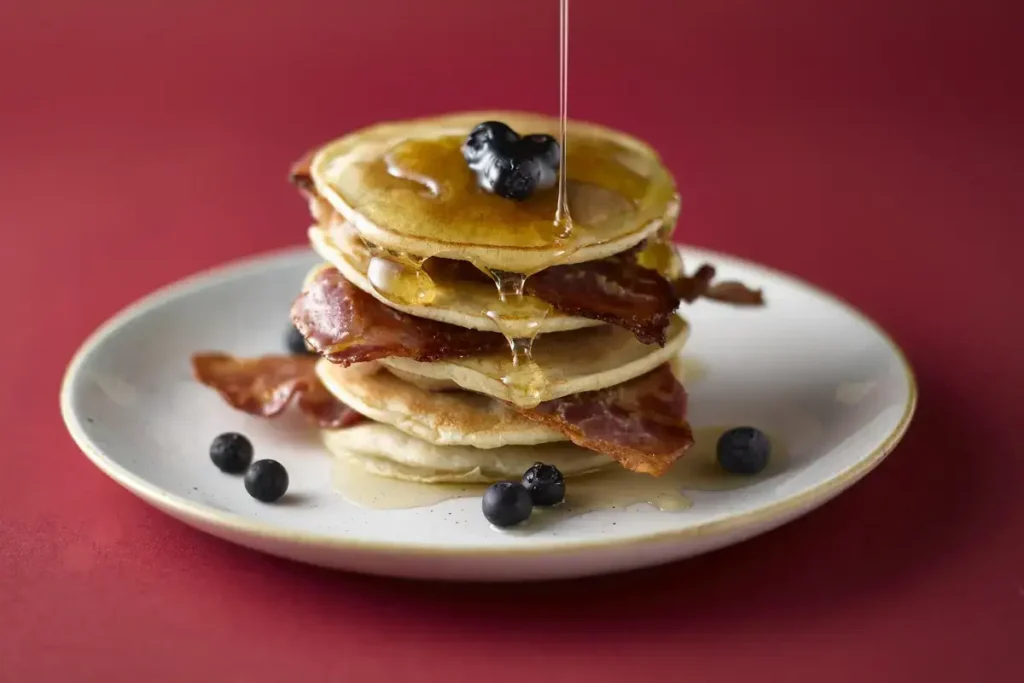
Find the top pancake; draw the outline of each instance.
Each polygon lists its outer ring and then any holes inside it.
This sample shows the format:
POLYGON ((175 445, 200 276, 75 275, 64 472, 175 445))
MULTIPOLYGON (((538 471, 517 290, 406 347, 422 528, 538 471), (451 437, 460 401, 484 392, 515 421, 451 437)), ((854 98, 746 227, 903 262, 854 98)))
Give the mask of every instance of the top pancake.
POLYGON ((544 190, 519 203, 479 189, 476 177, 461 155, 461 144, 475 125, 488 120, 502 120, 521 134, 544 133, 557 135, 558 119, 533 114, 504 112, 475 112, 377 125, 354 132, 322 147, 312 158, 309 171, 318 194, 347 220, 373 245, 422 258, 437 256, 471 261, 483 268, 530 274, 551 265, 600 259, 628 249, 664 227, 671 228, 678 214, 679 202, 672 177, 649 146, 625 134, 588 123, 569 122, 566 154, 567 188, 573 227, 567 238, 554 223, 557 189, 544 190))

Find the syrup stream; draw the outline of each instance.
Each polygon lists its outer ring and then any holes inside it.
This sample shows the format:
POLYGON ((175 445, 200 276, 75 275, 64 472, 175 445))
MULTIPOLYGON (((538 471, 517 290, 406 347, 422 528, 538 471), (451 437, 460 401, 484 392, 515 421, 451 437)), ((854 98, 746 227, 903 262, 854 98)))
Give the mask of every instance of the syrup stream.
POLYGON ((559 109, 560 113, 559 130, 560 157, 557 204, 555 219, 555 224, 560 238, 565 239, 570 235, 572 228, 572 221, 568 205, 566 185, 567 172, 566 165, 567 127, 568 71, 568 40, 569 0, 560 0, 560 45, 559 68, 559 88, 560 92, 559 109))

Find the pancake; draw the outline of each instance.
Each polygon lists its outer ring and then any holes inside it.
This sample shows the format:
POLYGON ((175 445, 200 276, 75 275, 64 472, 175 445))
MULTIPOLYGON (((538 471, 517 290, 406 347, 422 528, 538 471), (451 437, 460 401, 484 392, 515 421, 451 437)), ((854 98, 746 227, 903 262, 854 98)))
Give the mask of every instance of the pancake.
POLYGON ((432 444, 443 446, 471 446, 478 449, 489 449, 512 445, 529 445, 568 440, 562 433, 524 417, 508 405, 489 397, 461 390, 437 392, 418 387, 397 377, 376 362, 362 363, 345 368, 320 359, 316 369, 320 380, 333 395, 345 404, 376 422, 392 426, 405 433, 432 444))
POLYGON ((675 315, 669 327, 667 344, 663 347, 641 344, 629 331, 610 326, 539 336, 534 342, 531 353, 540 374, 525 393, 520 381, 505 383, 504 378, 514 377, 523 370, 514 368, 509 353, 496 353, 422 362, 408 358, 388 357, 379 359, 384 366, 409 374, 437 380, 451 380, 465 389, 529 407, 541 402, 573 394, 601 389, 629 381, 646 373, 677 356, 684 345, 690 329, 682 318, 675 315))
POLYGON ((672 177, 651 147, 625 134, 592 124, 570 121, 567 152, 567 195, 573 219, 571 235, 553 222, 557 193, 553 187, 518 203, 480 190, 459 149, 472 127, 486 120, 503 120, 522 134, 557 133, 558 119, 533 114, 502 112, 477 112, 381 124, 357 131, 326 145, 314 154, 308 168, 314 191, 372 244, 421 259, 436 256, 470 261, 483 268, 528 274, 556 264, 579 263, 617 254, 658 233, 670 231, 678 215, 679 201, 672 177))
POLYGON ((496 287, 492 282, 448 282, 440 278, 434 278, 429 289, 431 295, 429 304, 413 303, 403 304, 397 301, 395 296, 383 296, 371 282, 369 274, 373 257, 348 223, 340 223, 329 227, 313 226, 308 230, 311 243, 319 255, 338 269, 349 282, 388 306, 408 314, 471 329, 506 333, 513 338, 578 329, 601 325, 601 321, 560 313, 545 302, 534 297, 524 296, 522 300, 505 304, 500 301, 496 287))
POLYGON ((425 442, 386 424, 366 423, 343 430, 326 430, 321 432, 324 444, 332 454, 379 476, 423 483, 488 483, 501 480, 518 480, 526 469, 538 461, 554 465, 567 477, 595 471, 616 464, 611 458, 566 442, 560 442, 528 446, 504 446, 487 450, 466 446, 441 446, 425 442))
POLYGON ((434 379, 410 374, 396 369, 393 368, 386 370, 391 374, 414 386, 431 392, 450 391, 462 391, 462 388, 452 381, 447 379, 434 379))

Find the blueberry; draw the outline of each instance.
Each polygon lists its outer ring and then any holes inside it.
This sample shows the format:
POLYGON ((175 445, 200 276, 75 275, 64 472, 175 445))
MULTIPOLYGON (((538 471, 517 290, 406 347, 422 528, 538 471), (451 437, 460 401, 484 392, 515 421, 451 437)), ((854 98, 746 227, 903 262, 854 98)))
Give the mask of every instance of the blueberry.
POLYGON ((506 124, 495 121, 487 121, 476 126, 471 132, 462 146, 462 152, 465 159, 471 166, 479 161, 486 155, 492 152, 496 152, 502 155, 507 155, 519 140, 519 135, 506 124))
POLYGON ((476 173, 480 188, 508 199, 519 200, 525 199, 538 189, 546 189, 555 185, 559 164, 559 145, 550 135, 533 134, 522 138, 506 124, 489 120, 476 126, 463 143, 461 151, 469 166, 476 173))
POLYGON ((754 427, 736 427, 725 432, 719 437, 716 450, 718 462, 723 469, 734 474, 752 475, 761 472, 767 465, 770 455, 771 448, 769 440, 764 433, 754 427))
POLYGON ((538 163, 541 170, 541 175, 538 185, 538 189, 547 189, 555 185, 560 164, 560 145, 552 136, 542 134, 526 135, 519 144, 519 154, 525 158, 533 159, 538 163))
POLYGON ((549 506, 557 504, 563 501, 565 496, 565 483, 562 473, 553 465, 548 465, 538 462, 529 468, 523 475, 522 484, 527 490, 535 506, 549 506))
POLYGON ((303 355, 312 353, 306 345, 305 339, 302 334, 294 325, 290 325, 287 330, 285 336, 285 345, 288 352, 294 355, 303 355))
POLYGON ((485 492, 482 501, 483 514, 490 523, 499 527, 509 527, 520 523, 528 519, 532 511, 532 504, 530 495, 521 484, 508 481, 503 481, 491 485, 485 492))
POLYGON ((241 473, 249 466, 253 456, 253 447, 250 441, 242 434, 231 432, 218 435, 211 444, 209 451, 210 458, 221 471, 231 473, 241 473))
POLYGON ((553 136, 545 134, 531 134, 522 138, 520 145, 520 149, 524 150, 528 155, 557 170, 560 164, 560 146, 557 140, 553 136))
POLYGON ((263 502, 274 502, 283 496, 287 490, 289 483, 289 478, 286 470, 278 461, 266 459, 254 462, 247 468, 244 478, 244 484, 247 491, 252 497, 263 502))
POLYGON ((504 198, 519 201, 526 199, 538 188, 542 175, 542 169, 540 163, 533 159, 521 160, 514 156, 501 156, 493 154, 489 164, 483 165, 478 172, 478 181, 482 188, 504 198))

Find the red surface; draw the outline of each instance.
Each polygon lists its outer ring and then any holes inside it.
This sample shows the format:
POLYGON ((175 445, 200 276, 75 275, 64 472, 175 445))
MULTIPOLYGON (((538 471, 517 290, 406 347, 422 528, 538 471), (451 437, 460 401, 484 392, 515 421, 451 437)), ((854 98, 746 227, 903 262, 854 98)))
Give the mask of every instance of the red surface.
POLYGON ((233 547, 167 519, 109 481, 79 455, 59 420, 56 395, 64 364, 87 333, 126 303, 180 276, 231 258, 302 241, 306 209, 283 182, 288 161, 316 142, 372 120, 471 107, 555 108, 557 7, 554 0, 398 2, 3 1, 0 5, 0 289, 7 328, 0 342, 4 390, 0 395, 0 681, 139 680, 354 681, 546 680, 993 681, 1024 681, 1024 458, 1020 435, 1022 370, 1019 277, 1024 225, 1024 114, 1020 2, 853 0, 576 1, 573 10, 571 113, 631 130, 661 148, 685 195, 681 238, 779 266, 833 290, 879 320, 907 350, 921 381, 919 416, 895 455, 863 482, 815 514, 751 542, 681 564, 624 576, 522 588, 416 584, 319 571, 233 547))

